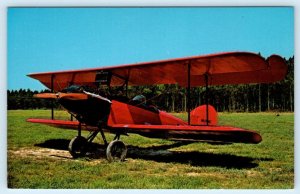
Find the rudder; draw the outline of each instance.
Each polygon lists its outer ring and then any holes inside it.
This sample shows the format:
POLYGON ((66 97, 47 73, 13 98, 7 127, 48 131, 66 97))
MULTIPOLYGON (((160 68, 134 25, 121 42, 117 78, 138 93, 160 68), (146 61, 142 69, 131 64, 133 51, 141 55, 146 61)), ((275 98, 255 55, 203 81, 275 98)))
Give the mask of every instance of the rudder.
POLYGON ((191 125, 217 125, 217 112, 213 106, 209 105, 208 106, 208 115, 207 114, 207 109, 206 105, 201 105, 191 111, 191 125), (208 117, 208 119, 207 120, 207 115, 208 117))

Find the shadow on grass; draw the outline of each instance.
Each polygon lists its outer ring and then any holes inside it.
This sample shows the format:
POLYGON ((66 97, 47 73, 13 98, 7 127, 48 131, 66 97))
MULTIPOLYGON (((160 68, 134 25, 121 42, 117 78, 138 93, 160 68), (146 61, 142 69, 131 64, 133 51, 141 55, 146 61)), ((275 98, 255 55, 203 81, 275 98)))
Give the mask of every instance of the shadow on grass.
MULTIPOLYGON (((247 169, 254 168, 258 166, 258 161, 273 161, 269 158, 255 158, 240 156, 229 154, 204 153, 197 151, 169 151, 168 149, 179 147, 190 143, 184 142, 176 142, 170 145, 153 146, 145 148, 137 146, 133 146, 129 145, 127 147, 128 149, 127 158, 149 160, 159 162, 188 164, 192 166, 207 166, 227 168, 242 169, 247 169)), ((61 150, 68 150, 68 145, 71 140, 61 139, 51 139, 53 140, 48 140, 43 143, 37 144, 35 146, 46 148, 61 150)), ((97 144, 95 143, 91 143, 88 150, 87 157, 92 160, 93 159, 106 158, 105 151, 106 149, 104 145, 97 144)))
POLYGON ((64 139, 49 139, 51 140, 46 140, 46 141, 42 143, 36 144, 34 146, 45 148, 55 149, 60 150, 68 150, 68 146, 70 142, 70 140, 64 139))

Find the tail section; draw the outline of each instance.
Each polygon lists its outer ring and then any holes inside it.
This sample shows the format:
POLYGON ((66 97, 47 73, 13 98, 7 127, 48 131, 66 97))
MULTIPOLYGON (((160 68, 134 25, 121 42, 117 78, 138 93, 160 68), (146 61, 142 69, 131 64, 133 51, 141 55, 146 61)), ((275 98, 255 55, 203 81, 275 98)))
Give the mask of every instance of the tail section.
POLYGON ((217 125, 217 112, 213 106, 209 105, 201 105, 191 111, 191 125, 217 125))

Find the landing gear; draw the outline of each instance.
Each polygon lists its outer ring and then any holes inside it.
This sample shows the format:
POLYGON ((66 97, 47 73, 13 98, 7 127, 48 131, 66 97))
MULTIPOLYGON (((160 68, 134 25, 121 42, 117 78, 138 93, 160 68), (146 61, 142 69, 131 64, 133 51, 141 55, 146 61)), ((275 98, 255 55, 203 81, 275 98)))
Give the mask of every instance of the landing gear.
POLYGON ((120 161, 124 161, 127 153, 127 148, 125 144, 121 141, 118 139, 120 139, 120 135, 118 132, 116 135, 113 141, 112 141, 108 144, 107 140, 101 127, 96 131, 92 132, 88 137, 87 139, 82 136, 81 135, 81 124, 79 124, 78 129, 78 136, 74 137, 70 142, 68 148, 70 153, 73 157, 74 158, 84 157, 86 155, 88 146, 94 139, 97 135, 99 133, 100 133, 106 148, 106 152, 107 160, 110 162, 120 161))
POLYGON ((125 144, 122 141, 118 140, 112 140, 114 141, 110 142, 106 150, 107 161, 108 160, 110 162, 120 161, 124 161, 127 153, 127 148, 125 144))
POLYGON ((73 157, 74 158, 82 157, 85 156, 87 149, 86 151, 87 147, 87 142, 86 138, 85 138, 81 136, 77 136, 75 137, 71 140, 69 144, 68 149, 70 153, 73 157))

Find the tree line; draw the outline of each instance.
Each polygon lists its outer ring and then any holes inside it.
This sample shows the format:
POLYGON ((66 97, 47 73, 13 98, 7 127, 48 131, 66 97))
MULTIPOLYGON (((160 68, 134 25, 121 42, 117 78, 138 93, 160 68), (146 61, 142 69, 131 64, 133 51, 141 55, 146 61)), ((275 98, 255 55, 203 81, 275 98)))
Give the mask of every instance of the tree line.
MULTIPOLYGON (((208 103, 214 106, 218 112, 250 112, 273 111, 294 111, 294 57, 287 59, 286 60, 288 67, 288 73, 285 79, 279 82, 268 84, 258 84, 236 85, 213 86, 209 87, 208 93, 208 103)), ((128 87, 127 94, 128 98, 132 98, 138 94, 142 94, 147 97, 147 102, 156 105, 159 109, 171 112, 184 112, 188 110, 188 100, 186 88, 181 87, 173 84, 161 84, 163 85, 147 86, 134 86, 128 87)), ((57 102, 45 99, 41 99, 33 98, 33 95, 42 92, 50 92, 49 90, 37 91, 33 91, 29 89, 22 89, 18 90, 8 90, 7 93, 8 100, 7 105, 8 110, 15 109, 48 109, 54 106, 54 108, 61 108, 57 102)), ((198 106, 206 103, 206 92, 204 87, 193 87, 190 92, 190 106, 191 110, 198 106)), ((119 88, 110 88, 111 93, 117 93, 119 88)))

